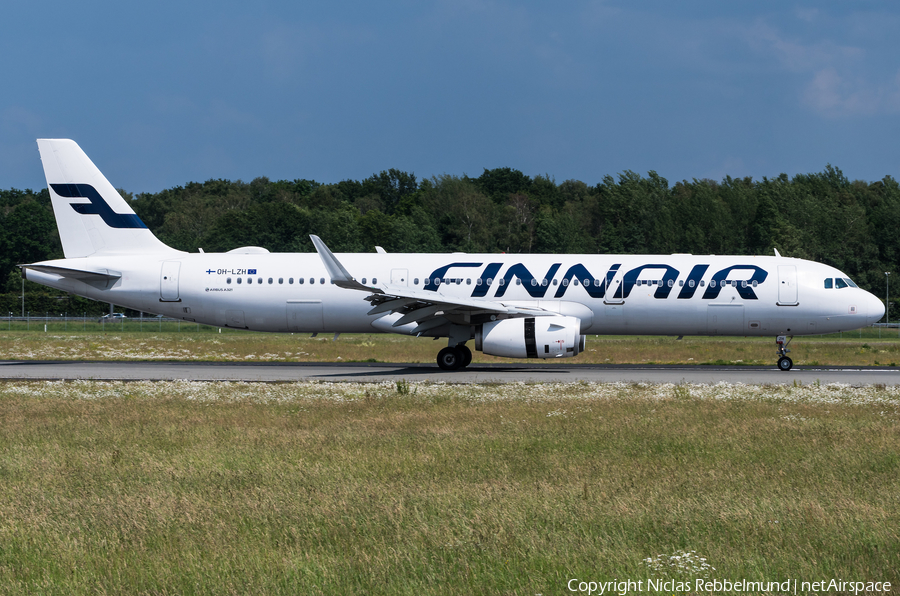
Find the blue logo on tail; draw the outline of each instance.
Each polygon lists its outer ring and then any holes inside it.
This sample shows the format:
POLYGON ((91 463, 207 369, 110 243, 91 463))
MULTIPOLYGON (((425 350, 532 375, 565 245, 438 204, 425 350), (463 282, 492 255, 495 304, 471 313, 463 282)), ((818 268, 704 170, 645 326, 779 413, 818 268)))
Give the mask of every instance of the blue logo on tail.
POLYGON ((99 215, 106 224, 113 228, 148 228, 136 214, 119 214, 114 212, 93 186, 83 184, 51 184, 52 188, 57 195, 67 198, 88 198, 91 203, 71 203, 72 208, 80 214, 85 215, 91 214, 99 215))

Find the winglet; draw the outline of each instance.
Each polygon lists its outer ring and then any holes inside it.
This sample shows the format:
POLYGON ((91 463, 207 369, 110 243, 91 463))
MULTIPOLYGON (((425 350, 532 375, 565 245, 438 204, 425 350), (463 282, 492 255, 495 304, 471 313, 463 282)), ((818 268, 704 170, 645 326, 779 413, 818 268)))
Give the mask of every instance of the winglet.
POLYGON ((357 282, 343 266, 320 238, 316 235, 309 235, 333 283, 338 286, 343 288, 367 291, 375 293, 383 293, 382 289, 366 286, 357 282))

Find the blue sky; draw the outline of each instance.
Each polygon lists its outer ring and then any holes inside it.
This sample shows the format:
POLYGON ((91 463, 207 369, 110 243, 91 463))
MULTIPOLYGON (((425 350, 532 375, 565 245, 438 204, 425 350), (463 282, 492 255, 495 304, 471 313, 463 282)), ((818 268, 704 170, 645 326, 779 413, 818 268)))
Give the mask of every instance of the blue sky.
POLYGON ((484 168, 514 167, 528 174, 597 183, 606 175, 654 170, 669 180, 818 173, 830 162, 852 179, 875 180, 900 173, 900 5, 894 2, 709 2, 617 1, 524 2, 490 1, 320 2, 254 1, 124 3, 87 0, 77 3, 49 0, 40 3, 6 2, 0 9, 4 32, 0 39, 0 189, 45 187, 35 137, 73 137, 115 185, 133 192, 151 192, 204 179, 306 178, 324 182, 363 178, 390 167, 415 173, 420 179, 440 174, 480 175, 484 168))

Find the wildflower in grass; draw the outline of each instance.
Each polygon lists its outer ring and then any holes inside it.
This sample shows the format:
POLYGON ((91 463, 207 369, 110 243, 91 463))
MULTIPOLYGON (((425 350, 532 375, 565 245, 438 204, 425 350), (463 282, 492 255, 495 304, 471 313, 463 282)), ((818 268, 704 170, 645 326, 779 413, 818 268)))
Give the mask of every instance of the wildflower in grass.
POLYGON ((701 578, 708 579, 710 570, 715 572, 715 568, 710 565, 705 557, 698 556, 695 550, 689 551, 677 551, 672 555, 662 554, 652 557, 642 560, 653 574, 668 578, 681 579, 701 578))

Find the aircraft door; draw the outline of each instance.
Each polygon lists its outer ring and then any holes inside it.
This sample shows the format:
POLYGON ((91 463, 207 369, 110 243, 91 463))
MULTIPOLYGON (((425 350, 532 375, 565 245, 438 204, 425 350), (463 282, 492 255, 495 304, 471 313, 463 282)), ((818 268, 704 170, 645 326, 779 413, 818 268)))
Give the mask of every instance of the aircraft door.
POLYGON ((798 292, 796 266, 792 265, 778 265, 779 288, 777 305, 798 305, 798 292))
POLYGON ((293 332, 306 331, 313 332, 324 331, 324 323, 322 302, 317 300, 296 300, 287 302, 286 309, 288 331, 293 332))
POLYGON ((707 331, 708 335, 746 335, 744 328, 744 313, 743 305, 739 304, 710 304, 708 307, 708 322, 707 331))
POLYGON ((408 269, 391 269, 391 285, 406 286, 408 285, 408 269))
POLYGON ((246 328, 244 313, 242 310, 226 310, 225 317, 225 326, 237 328, 246 328))
POLYGON ((180 302, 179 291, 179 285, 180 261, 167 261, 162 264, 160 279, 160 302, 180 302))

